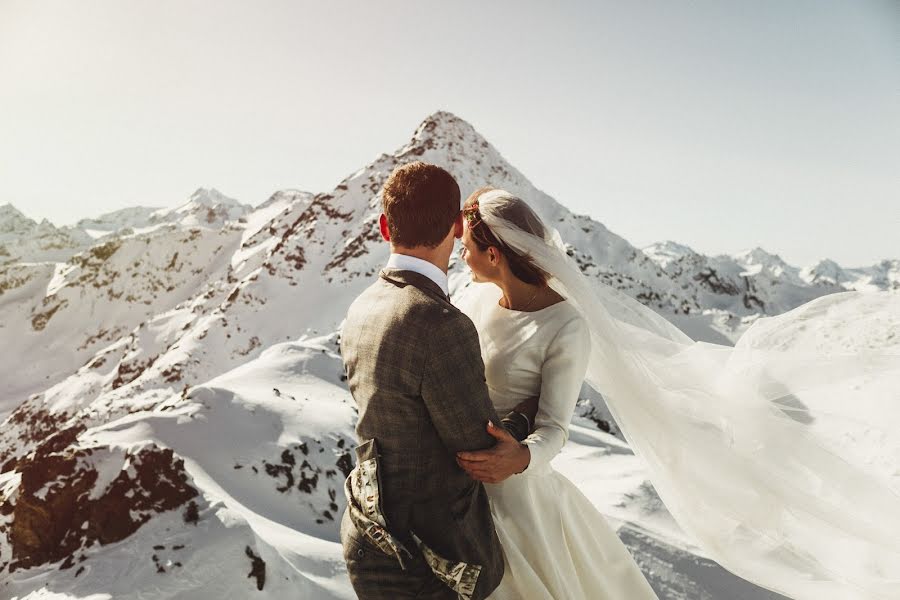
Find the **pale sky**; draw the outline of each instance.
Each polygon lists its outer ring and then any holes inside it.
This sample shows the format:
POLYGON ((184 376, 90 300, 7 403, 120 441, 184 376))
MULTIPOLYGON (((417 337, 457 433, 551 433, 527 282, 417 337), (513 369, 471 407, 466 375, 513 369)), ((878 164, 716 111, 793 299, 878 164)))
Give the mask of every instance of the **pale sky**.
POLYGON ((851 267, 900 256, 900 6, 896 0, 528 2, 406 2, 84 1, 0 0, 0 205, 9 201, 30 217, 62 224, 130 205, 173 206, 199 187, 213 187, 245 203, 258 204, 279 188, 330 191, 343 177, 406 142, 419 122, 437 109, 448 110, 469 121, 536 185, 576 212, 589 214, 637 246, 671 238, 706 254, 731 253, 759 245, 799 267, 826 256, 851 267))

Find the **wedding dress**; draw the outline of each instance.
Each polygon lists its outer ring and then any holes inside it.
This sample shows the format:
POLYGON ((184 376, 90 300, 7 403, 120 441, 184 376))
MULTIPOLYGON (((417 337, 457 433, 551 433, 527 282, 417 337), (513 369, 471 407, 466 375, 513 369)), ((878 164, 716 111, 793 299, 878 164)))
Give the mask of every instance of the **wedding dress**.
MULTIPOLYGON (((798 600, 897 600, 900 596, 900 371, 900 293, 840 293, 823 296, 779 316, 759 318, 732 347, 694 341, 661 316, 620 291, 584 276, 563 241, 524 201, 501 189, 478 196, 478 215, 500 241, 550 275, 549 283, 584 319, 591 343, 584 380, 601 395, 633 452, 646 464, 652 485, 676 522, 707 555, 730 571, 758 585, 798 600)), ((527 561, 548 569, 551 555, 558 568, 582 578, 601 570, 602 559, 584 569, 579 543, 615 550, 598 518, 595 532, 580 524, 571 547, 567 529, 591 512, 565 508, 576 515, 557 522, 539 515, 521 517, 498 510, 500 526, 511 549, 511 573, 527 573, 527 561)), ((513 342, 541 329, 528 319, 541 319, 541 313, 487 317, 496 312, 496 286, 475 284, 463 289, 454 299, 478 326, 488 345, 487 362, 513 342), (499 330, 502 318, 523 320, 522 324, 499 330), (493 321, 496 335, 486 328, 493 321)), ((557 516, 553 503, 580 505, 574 487, 552 473, 536 476, 539 469, 494 489, 498 508, 537 506, 557 516), (552 482, 546 489, 536 483, 541 478, 552 482)), ((526 354, 516 355, 513 363, 490 370, 505 383, 494 386, 513 396, 527 385, 526 354)), ((551 444, 533 444, 539 463, 550 455, 551 444)), ((562 401, 548 385, 550 411, 562 401)), ((509 396, 498 395, 499 410, 509 407, 509 396)), ((540 573, 540 582, 554 582, 555 573, 540 573)), ((584 361, 583 352, 570 349, 571 360, 584 361)), ((574 380, 562 386, 581 385, 581 375, 572 373, 574 380)), ((641 596, 628 593, 609 597, 630 598, 641 596)), ((556 425, 568 423, 558 415, 556 425)))
POLYGON ((525 398, 541 397, 533 434, 526 439, 532 456, 527 470, 498 484, 486 484, 495 526, 504 551, 506 566, 503 581, 490 597, 494 600, 648 600, 657 598, 628 551, 609 524, 577 487, 549 465, 563 446, 590 355, 590 335, 583 318, 569 303, 564 301, 537 311, 523 312, 504 309, 495 302, 479 316, 478 327, 489 395, 499 414, 505 414, 525 398))

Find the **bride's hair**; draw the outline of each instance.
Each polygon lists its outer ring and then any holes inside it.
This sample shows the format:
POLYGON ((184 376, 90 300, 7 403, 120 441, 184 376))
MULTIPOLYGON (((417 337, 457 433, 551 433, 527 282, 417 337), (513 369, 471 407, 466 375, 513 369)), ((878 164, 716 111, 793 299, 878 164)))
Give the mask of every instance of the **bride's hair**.
MULTIPOLYGON (((524 282, 535 285, 544 285, 549 278, 547 273, 537 267, 529 256, 519 254, 498 238, 482 219, 478 205, 478 198, 485 193, 496 189, 487 185, 473 192, 464 203, 464 210, 472 216, 468 220, 472 238, 478 248, 483 251, 492 246, 499 249, 506 258, 513 275, 524 282)), ((509 195, 503 206, 496 211, 499 216, 525 231, 543 238, 547 234, 540 220, 536 218, 532 210, 519 198, 509 195)))

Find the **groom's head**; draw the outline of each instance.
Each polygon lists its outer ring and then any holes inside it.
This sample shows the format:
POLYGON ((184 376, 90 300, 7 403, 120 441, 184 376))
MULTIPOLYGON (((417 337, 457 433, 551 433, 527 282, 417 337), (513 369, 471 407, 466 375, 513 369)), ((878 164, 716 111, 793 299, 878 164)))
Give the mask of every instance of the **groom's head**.
POLYGON ((380 222, 382 235, 395 246, 407 248, 425 247, 436 248, 446 241, 451 234, 461 233, 460 190, 454 178, 445 170, 435 165, 418 161, 395 168, 383 188, 383 212, 380 222))

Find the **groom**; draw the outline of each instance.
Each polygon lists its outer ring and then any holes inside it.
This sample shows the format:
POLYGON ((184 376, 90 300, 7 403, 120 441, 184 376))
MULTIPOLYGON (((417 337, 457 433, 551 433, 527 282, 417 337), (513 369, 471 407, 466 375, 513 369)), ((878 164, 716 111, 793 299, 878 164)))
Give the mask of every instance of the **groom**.
POLYGON ((449 302, 447 275, 449 257, 463 230, 459 186, 448 172, 435 165, 416 162, 396 168, 384 186, 380 228, 393 253, 377 281, 360 295, 350 308, 341 335, 341 348, 351 393, 359 408, 357 465, 344 484, 348 503, 341 525, 341 538, 350 579, 358 596, 364 600, 412 598, 482 600, 497 587, 505 571, 501 549, 492 521, 485 489, 457 465, 456 452, 491 448, 490 454, 502 468, 501 478, 526 469, 530 459, 529 449, 500 427, 486 388, 477 332, 472 322, 449 302))

